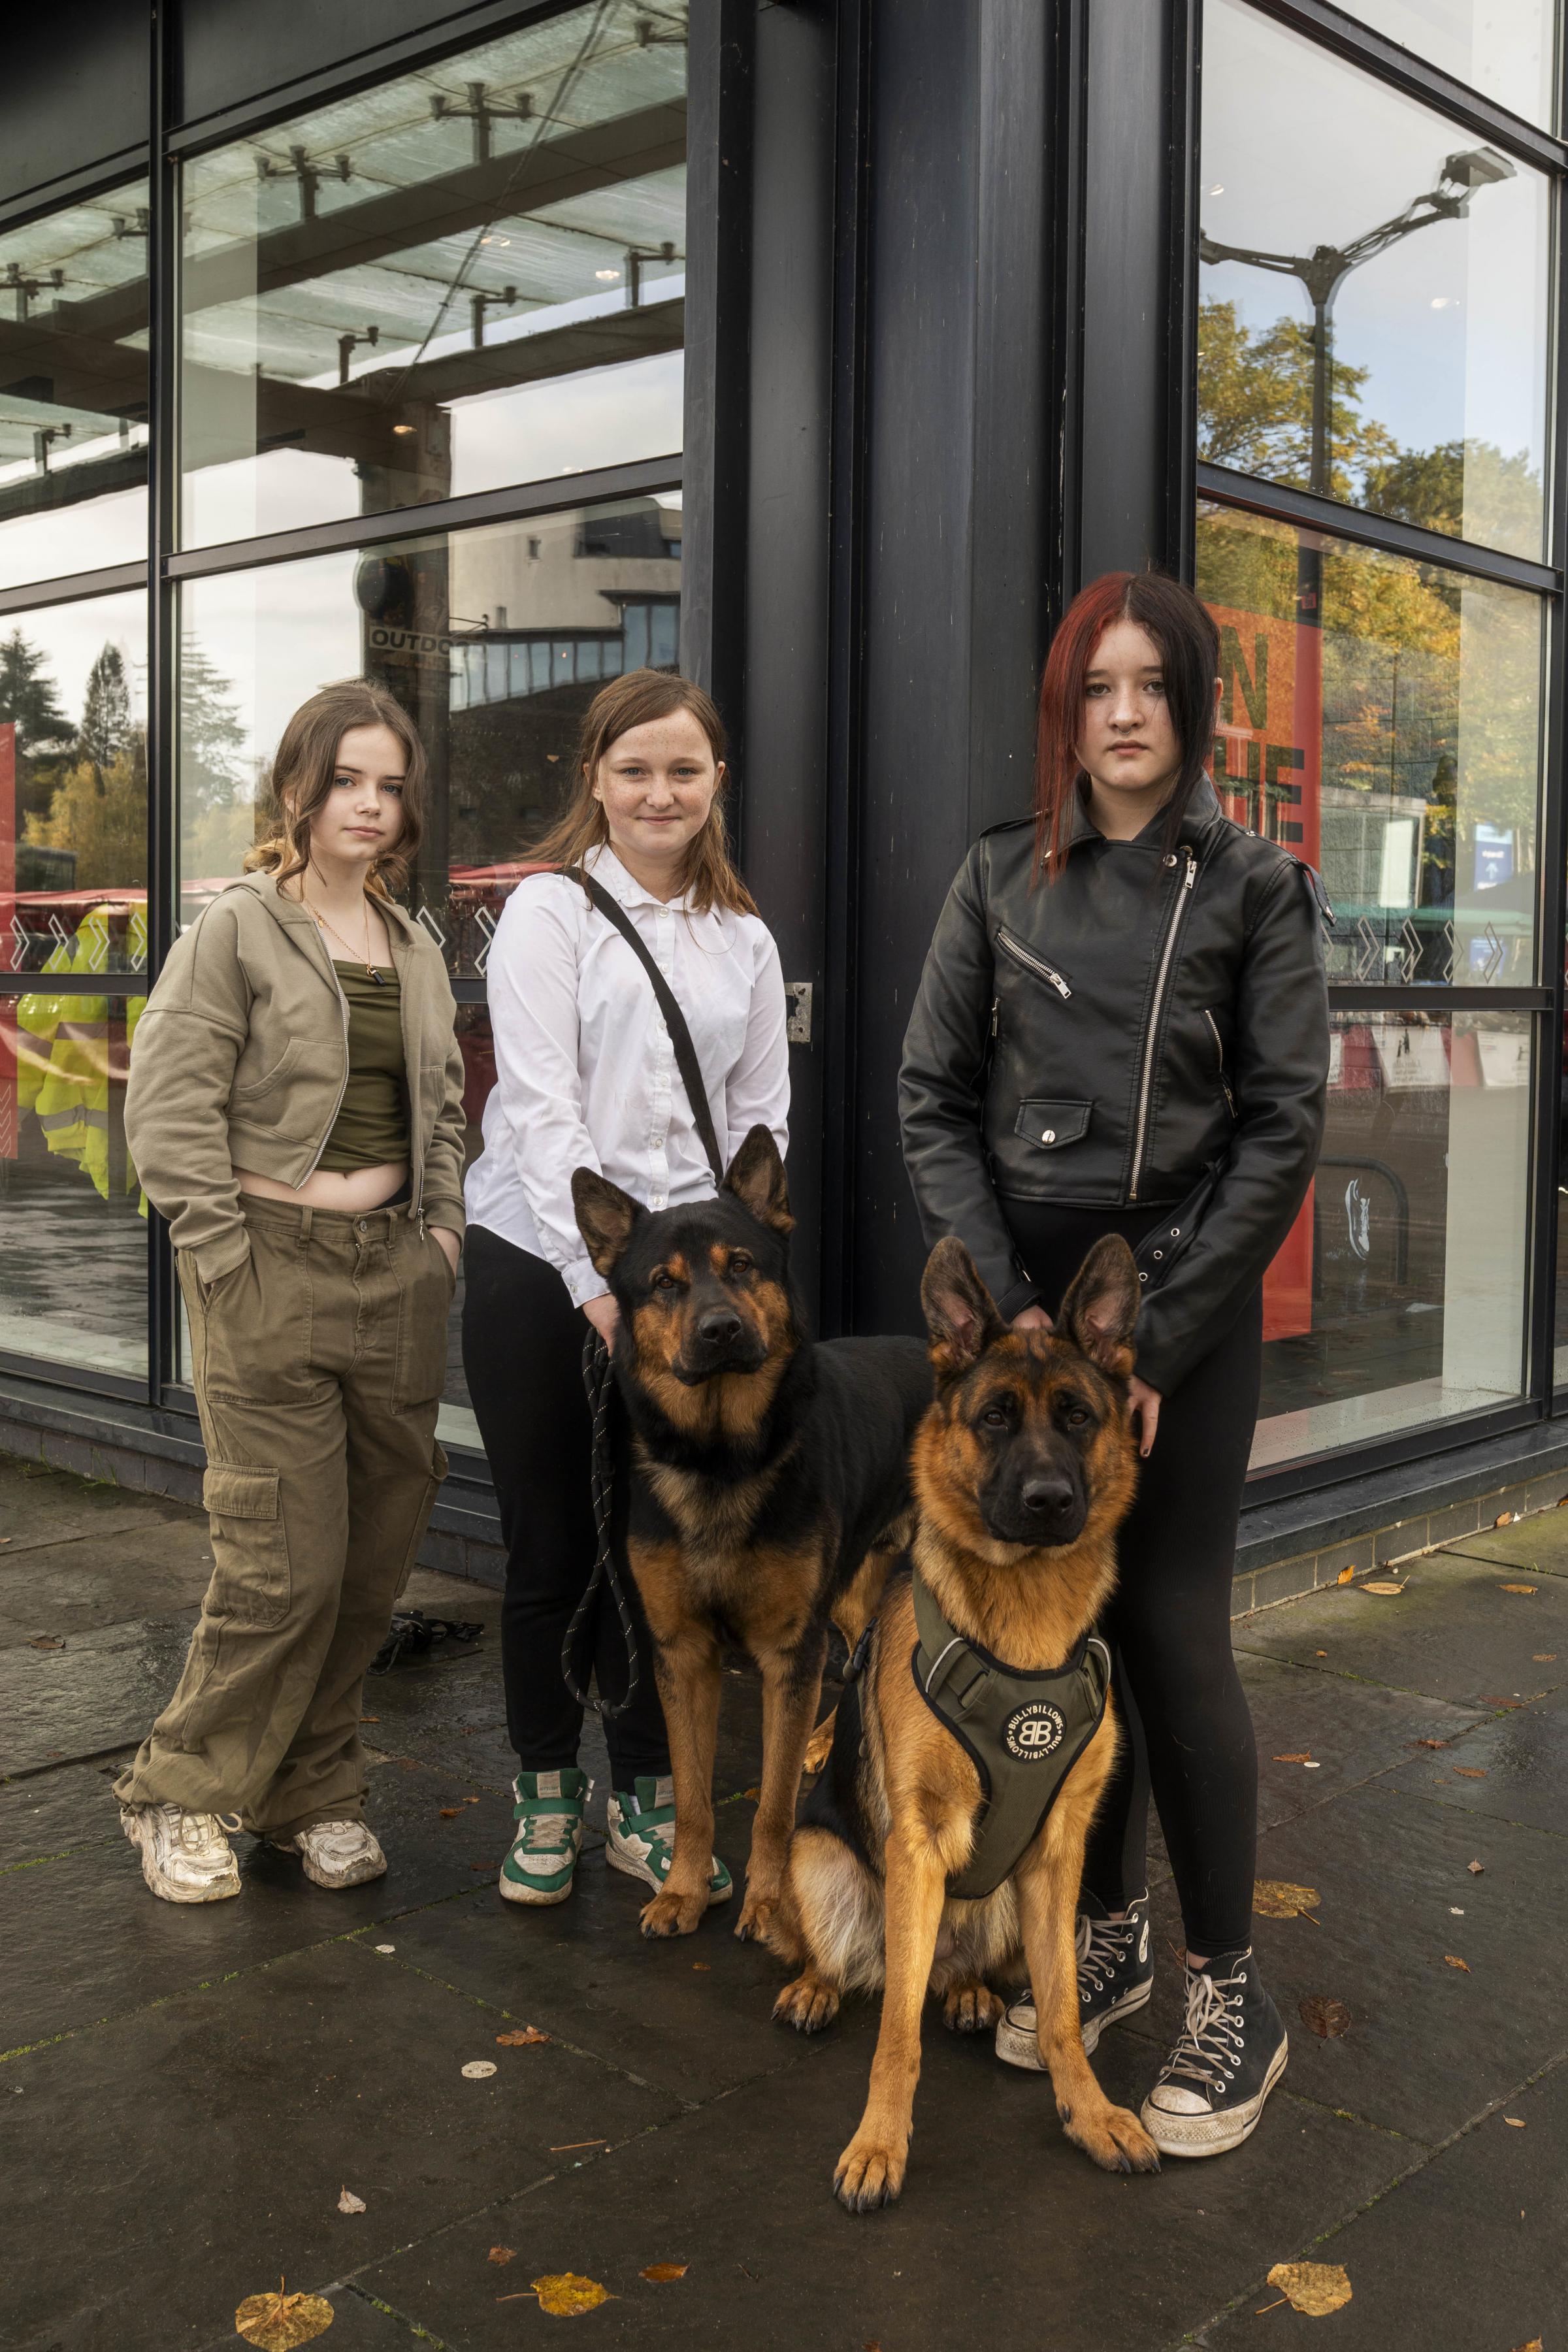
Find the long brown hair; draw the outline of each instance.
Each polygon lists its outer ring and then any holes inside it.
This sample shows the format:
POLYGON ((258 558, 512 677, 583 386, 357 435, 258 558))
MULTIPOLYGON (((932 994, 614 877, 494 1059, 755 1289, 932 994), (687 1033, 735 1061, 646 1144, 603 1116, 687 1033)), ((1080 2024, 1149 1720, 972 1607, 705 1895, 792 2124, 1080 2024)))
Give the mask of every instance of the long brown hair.
POLYGON ((311 819, 331 792, 342 736, 351 729, 384 724, 397 737, 405 752, 405 775, 400 803, 403 824, 395 844, 373 865, 365 887, 382 898, 393 898, 403 888, 422 840, 427 770, 425 750, 411 719, 392 694, 361 677, 329 684, 301 705, 286 723, 268 779, 262 819, 268 828, 245 856, 245 871, 267 870, 281 883, 303 872, 310 861, 311 819))
MULTIPOLYGON (((530 851, 531 857, 562 867, 576 866, 588 851, 609 842, 606 811, 592 792, 600 763, 618 739, 632 730, 683 709, 690 712, 706 734, 717 766, 726 759, 727 735, 716 706, 701 688, 676 674, 642 667, 604 685, 585 712, 577 747, 572 793, 564 811, 530 851)), ((721 778, 704 824, 689 846, 683 882, 696 913, 706 913, 715 906, 738 913, 756 914, 757 908, 729 855, 723 807, 728 777, 721 778)))
POLYGON ((1069 604, 1053 639, 1041 683, 1037 737, 1035 876, 1047 869, 1054 880, 1063 873, 1075 822, 1081 770, 1077 749, 1082 732, 1087 676, 1101 636, 1120 621, 1129 620, 1146 632, 1159 650, 1170 717, 1183 758, 1166 808, 1166 847, 1172 846, 1182 814, 1209 763, 1215 726, 1215 680, 1219 669, 1219 637, 1214 620, 1192 589, 1161 572, 1112 572, 1088 584, 1069 604))

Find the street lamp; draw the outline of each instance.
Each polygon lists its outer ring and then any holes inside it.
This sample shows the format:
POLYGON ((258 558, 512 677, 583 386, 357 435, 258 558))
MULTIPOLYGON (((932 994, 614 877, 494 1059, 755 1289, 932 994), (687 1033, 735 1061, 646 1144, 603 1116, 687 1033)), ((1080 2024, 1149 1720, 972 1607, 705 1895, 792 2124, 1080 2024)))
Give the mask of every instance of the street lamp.
MULTIPOLYGON (((1512 162, 1489 145, 1452 153, 1445 162, 1436 187, 1412 199, 1403 211, 1342 246, 1318 245, 1310 254, 1293 255, 1222 243, 1203 231, 1199 240, 1200 259, 1208 264, 1233 261, 1300 280, 1312 306, 1312 378, 1308 487, 1319 497, 1331 497, 1332 308, 1340 289, 1352 272, 1410 235, 1440 222, 1466 218, 1477 189, 1512 179, 1517 170, 1512 162)), ((1298 535, 1297 639, 1293 705, 1293 736, 1304 772, 1294 794, 1301 799, 1317 780, 1313 746, 1321 759, 1321 537, 1304 529, 1298 535)), ((1266 810, 1259 805, 1258 830, 1267 831, 1266 810)), ((1292 788, 1276 786, 1282 800, 1292 788)))

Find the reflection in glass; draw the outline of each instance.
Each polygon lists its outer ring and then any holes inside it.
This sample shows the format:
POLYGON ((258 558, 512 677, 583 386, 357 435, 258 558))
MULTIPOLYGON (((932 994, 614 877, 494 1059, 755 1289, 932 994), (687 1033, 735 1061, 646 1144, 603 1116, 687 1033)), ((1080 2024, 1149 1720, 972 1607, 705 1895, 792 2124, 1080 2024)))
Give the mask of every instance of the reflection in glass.
POLYGON ((1461 134, 1457 127, 1236 0, 1211 0, 1205 12, 1199 351, 1200 457, 1535 559, 1543 547, 1549 333, 1550 191, 1545 175, 1461 134))
POLYGON ((1251 1462, 1256 1469, 1515 1400, 1523 1390, 1532 1051, 1529 1014, 1420 1012, 1394 1003, 1387 1012, 1335 1013, 1324 1152, 1302 1213, 1265 1282, 1264 1399, 1251 1462))
POLYGON ((679 450, 681 440, 685 209, 685 0, 596 0, 196 159, 184 170, 182 415, 184 544, 211 543, 679 450))
POLYGON ((146 558, 147 546, 147 186, 137 181, 0 235, 0 586, 9 587, 146 558))
POLYGON ((1415 53, 1420 59, 1476 89, 1515 113, 1549 130, 1555 126, 1558 0, 1354 0, 1348 13, 1415 53))
POLYGON ((1536 595, 1208 504, 1198 515, 1196 585, 1221 629, 1223 688, 1214 773, 1228 813, 1319 866, 1336 918, 1329 956, 1330 979, 1355 983, 1525 985, 1533 983, 1544 614, 1536 595))
POLYGON ((563 802, 579 719, 602 680, 636 667, 678 664, 681 511, 675 493, 391 544, 184 583, 181 593, 179 845, 182 920, 188 921, 237 873, 254 836, 258 788, 286 719, 319 686, 361 673, 390 688, 416 720, 431 763, 431 803, 409 901, 461 977, 480 978, 501 902, 527 867, 521 853, 563 802))

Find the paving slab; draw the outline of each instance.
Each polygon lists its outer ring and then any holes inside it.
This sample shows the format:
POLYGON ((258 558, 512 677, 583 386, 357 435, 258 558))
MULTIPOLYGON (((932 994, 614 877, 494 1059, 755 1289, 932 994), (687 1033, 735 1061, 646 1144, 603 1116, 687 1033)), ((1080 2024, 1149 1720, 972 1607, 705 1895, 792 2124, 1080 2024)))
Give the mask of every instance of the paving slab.
POLYGON ((1442 1553, 1413 1562, 1408 1570, 1371 1580, 1405 1582, 1398 1597, 1370 1593, 1359 1584, 1330 1589, 1251 1618, 1234 1636, 1238 1652, 1274 1656, 1300 1665, 1480 1709, 1521 1695, 1526 1697, 1568 1684, 1568 1579, 1545 1579, 1536 1595, 1521 1598, 1500 1589, 1510 1578, 1489 1562, 1442 1553), (1554 1653, 1556 1664, 1535 1664, 1534 1652, 1554 1653))
POLYGON ((0 1785, 0 1873, 78 1849, 121 1840, 117 1808, 108 1798, 109 1784, 121 1768, 117 1761, 104 1764, 70 1764, 0 1785))
POLYGON ((0 1537, 5 1538, 0 1554, 54 1545, 83 1536, 142 1528, 161 1523, 194 1522, 205 1527, 205 1517, 174 1499, 137 1495, 110 1484, 89 1481, 60 1470, 0 1456, 0 1537))
POLYGON ((1531 1706, 1486 1718, 1446 1752, 1417 1752, 1393 1779, 1394 1786, 1479 1817, 1508 1820, 1558 1837, 1568 1835, 1568 1694, 1559 1693, 1531 1706))
POLYGON ((16 1552, 0 1549, 0 1646, 71 1639, 89 1632, 197 1608, 213 1572, 207 1522, 173 1521, 122 1528, 106 1528, 66 1543, 16 1552))
MULTIPOLYGON (((608 1867, 602 1849, 584 1853, 570 1903, 540 1908, 506 1905, 489 1889, 416 1913, 397 1924, 398 1956, 467 1993, 524 2008, 531 2022, 643 2075, 687 2102, 707 2100, 782 2063, 790 2055, 794 2036, 771 2021, 772 2004, 790 1973, 766 1951, 732 1935, 754 1812, 744 1800, 719 1808, 716 1846, 734 1876, 738 1894, 727 1904, 714 1906, 691 1937, 647 1942, 638 1932, 637 1918, 649 1890, 608 1867)), ((857 2008, 857 2030, 875 2031, 870 2010, 857 2008)))
MULTIPOLYGON (((865 2099, 867 2046, 832 2031, 778 2071, 574 2177, 569 2174, 389 2259, 358 2281, 455 2348, 513 2346, 529 2306, 497 2298, 542 2274, 575 2270, 602 2283, 619 2299, 592 2315, 597 2340, 618 2347, 747 2346, 749 2352, 848 2352, 872 2342, 896 2352, 1159 2352, 1215 2306, 1215 2282, 1233 2292, 1281 2242, 1296 2245, 1393 2177, 1394 2144, 1359 2126, 1284 2099, 1273 2105, 1268 2129, 1222 2167, 1173 2167, 1149 2179, 1102 2175, 1063 2139, 1045 2083, 998 2065, 986 2044, 961 2042, 928 2022, 910 2174, 900 2203, 877 2215, 850 2218, 831 2199, 830 2174, 865 2099), (647 2265, 687 2263, 683 2279, 658 2285, 639 2276, 647 2265), (495 2245, 514 2250, 510 2264, 489 2263, 495 2245)), ((1124 2054, 1107 2045, 1104 2082, 1119 2096, 1131 2088, 1124 2054)))
POLYGON ((291 2289, 316 2288, 549 2173, 563 2160, 552 2147, 595 2133, 620 2144, 676 2112, 669 2098, 558 2044, 521 2050, 496 2046, 510 2021, 353 1942, 334 1942, 8 2063, 0 2109, 7 2190, 0 2218, 8 2344, 71 2352, 181 2352, 221 2338, 240 2299, 287 2279, 291 2289), (336 2210, 344 2185, 365 2201, 366 2212, 346 2218, 336 2210), (497 2063, 493 2078, 466 2081, 460 2068, 473 2059, 497 2063), (149 2097, 155 2091, 163 2127, 149 2128, 149 2097))
POLYGON ((1210 2352, 1278 2352, 1326 2344, 1345 2352, 1504 2352, 1537 2342, 1556 2352, 1568 2301, 1568 2071, 1560 2066, 1540 2083, 1507 2096, 1502 2107, 1322 2242, 1280 2251, 1275 2260, 1307 2259, 1342 2265, 1352 2284, 1352 2301, 1331 2315, 1331 2336, 1318 2320, 1276 2305, 1279 2293, 1260 2275, 1234 2315, 1196 2336, 1210 2352))
POLYGON ((0 1776, 97 1755, 140 1741, 174 1689, 184 1664, 197 1612, 194 1610, 106 1627, 68 1638, 60 1649, 42 1651, 25 1643, 0 1650, 0 1776))
POLYGON ((1346 1789, 1401 1765, 1410 1755, 1412 1742, 1427 1737, 1454 1740, 1488 1717, 1476 1710, 1456 1707, 1447 1702, 1243 1652, 1237 1661, 1257 1733, 1259 1766, 1259 1827, 1268 1828, 1334 1799, 1346 1789))
POLYGON ((1568 1509, 1561 1508, 1531 1515, 1508 1526, 1463 1538, 1445 1549, 1448 1553, 1531 1569, 1544 1574, 1568 1576, 1568 1509))
MULTIPOLYGON (((1495 2098, 1568 2050, 1568 2010, 1563 2003, 1562 1950, 1568 1935, 1568 1882, 1558 1841, 1505 1821, 1479 1821, 1383 1780, 1268 1832, 1259 1840, 1258 1875, 1315 1889, 1321 1898, 1308 1917, 1255 1919, 1254 1947, 1291 2040, 1288 2080, 1294 2093, 1404 2136, 1434 2146, 1483 2112, 1495 2098), (1300 2019, 1300 2001, 1318 1993, 1344 2002, 1353 2021, 1344 2037, 1321 2042, 1300 2019), (1479 1878, 1467 1869, 1473 1858, 1485 1865, 1479 1878)), ((1169 1948, 1183 1941, 1173 1890, 1157 1887, 1152 1900, 1158 1964, 1154 1999, 1128 2032, 1166 2047, 1179 2026, 1181 1977, 1169 1948)))
POLYGON ((213 1905, 176 1906, 155 1900, 142 1884, 138 1853, 121 1834, 107 1777, 101 1782, 103 1820, 115 1832, 105 1844, 84 1847, 37 1866, 0 1873, 0 1947, 7 1955, 0 2013, 0 2051, 82 2030, 100 2021, 381 1922, 394 1941, 400 1915, 493 1882, 510 1827, 510 1811, 492 1792, 420 1769, 383 1765, 370 1772, 366 1811, 389 1856, 387 1875, 364 1886, 331 1892, 310 1886, 296 1861, 246 1835, 235 1840, 244 1884, 240 1896, 213 1905))

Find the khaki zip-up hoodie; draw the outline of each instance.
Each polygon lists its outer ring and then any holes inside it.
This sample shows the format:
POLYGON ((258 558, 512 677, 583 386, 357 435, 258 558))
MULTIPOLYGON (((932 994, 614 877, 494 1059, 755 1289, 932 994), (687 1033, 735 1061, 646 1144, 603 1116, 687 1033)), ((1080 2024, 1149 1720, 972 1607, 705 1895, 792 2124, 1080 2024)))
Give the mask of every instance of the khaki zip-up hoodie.
MULTIPOLYGON (((315 1170, 334 1124, 348 1078, 347 1005, 316 922, 302 906, 279 893, 273 876, 257 872, 226 888, 175 943, 136 1028, 124 1111, 127 1143, 144 1191, 169 1221, 175 1247, 190 1253, 202 1281, 215 1281, 245 1260, 249 1245, 234 1166, 298 1187, 315 1170)), ((463 1064, 454 1034, 455 1003, 439 950, 398 906, 381 901, 399 982, 410 1128, 412 1215, 463 1234, 463 1064)))

